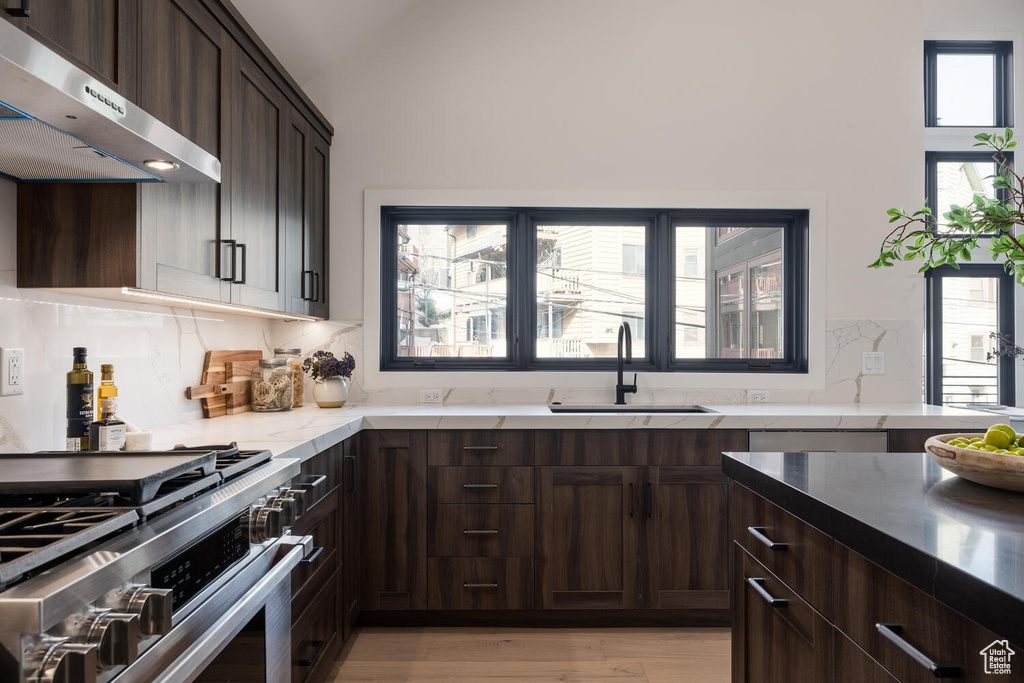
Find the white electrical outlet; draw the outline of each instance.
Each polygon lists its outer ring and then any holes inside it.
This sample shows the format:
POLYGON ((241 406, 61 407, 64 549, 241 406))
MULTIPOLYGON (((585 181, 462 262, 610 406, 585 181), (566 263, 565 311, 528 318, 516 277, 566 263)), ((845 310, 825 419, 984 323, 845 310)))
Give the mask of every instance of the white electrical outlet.
POLYGON ((862 352, 862 375, 885 375, 885 356, 884 352, 862 352))
POLYGON ((426 389, 424 390, 420 390, 420 403, 443 403, 443 391, 439 389, 426 389))
POLYGON ((24 348, 0 348, 0 396, 22 395, 24 390, 24 348))
POLYGON ((769 403, 770 395, 768 391, 748 391, 747 398, 748 396, 748 403, 758 403, 762 404, 769 403))

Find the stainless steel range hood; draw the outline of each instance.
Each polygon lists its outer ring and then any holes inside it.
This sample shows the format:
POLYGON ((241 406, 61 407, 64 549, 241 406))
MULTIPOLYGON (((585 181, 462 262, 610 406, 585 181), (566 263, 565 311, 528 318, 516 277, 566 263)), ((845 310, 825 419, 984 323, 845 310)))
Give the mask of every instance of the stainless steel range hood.
POLYGON ((0 174, 22 181, 106 181, 195 183, 220 181, 220 163, 217 158, 114 92, 107 86, 7 22, 0 20, 0 174))

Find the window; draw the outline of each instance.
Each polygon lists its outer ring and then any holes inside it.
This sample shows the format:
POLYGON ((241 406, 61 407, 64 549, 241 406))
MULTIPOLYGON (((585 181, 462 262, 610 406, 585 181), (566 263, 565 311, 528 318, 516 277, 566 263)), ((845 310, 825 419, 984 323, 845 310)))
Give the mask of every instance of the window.
POLYGON ((929 372, 926 378, 927 401, 936 405, 989 404, 1013 405, 1014 400, 1013 358, 988 358, 989 354, 995 347, 991 333, 1013 334, 1013 312, 1014 280, 997 264, 985 264, 957 270, 946 267, 928 271, 929 372))
MULTIPOLYGON (((970 206, 976 194, 986 198, 1004 198, 1006 194, 1005 190, 994 190, 993 177, 997 172, 997 166, 990 153, 973 151, 975 152, 926 152, 926 194, 929 206, 937 220, 941 222, 944 214, 949 212, 952 206, 970 206)), ((1013 163, 1013 152, 1006 152, 1007 159, 1013 163)))
POLYGON ((1004 127, 1013 125, 1012 108, 1012 42, 925 41, 926 126, 933 127, 969 126, 974 127, 1004 127))
POLYGON ((615 362, 619 326, 626 321, 632 330, 634 366, 643 371, 740 371, 807 372, 807 211, 763 210, 518 209, 385 207, 382 211, 383 331, 382 369, 455 369, 582 370, 611 368, 615 362), (719 240, 724 228, 731 232, 728 240, 719 240))
POLYGON ((622 270, 624 274, 631 275, 643 275, 645 272, 645 257, 643 244, 622 244, 622 270))
MULTIPOLYGON (((974 149, 976 128, 998 129, 1013 125, 1012 42, 925 41, 926 197, 937 222, 954 206, 970 206, 975 196, 1004 199, 1004 191, 994 189, 992 178, 998 170, 991 154, 974 149), (952 128, 939 134, 929 130, 936 127, 952 128)), ((962 264, 960 269, 944 268, 928 271, 927 339, 925 401, 937 405, 981 403, 1014 405, 1014 366, 1010 359, 988 357, 995 346, 991 333, 1012 333, 1014 326, 1014 282, 997 264, 962 264)), ((1008 162, 1013 163, 1012 154, 1007 154, 1008 162)))

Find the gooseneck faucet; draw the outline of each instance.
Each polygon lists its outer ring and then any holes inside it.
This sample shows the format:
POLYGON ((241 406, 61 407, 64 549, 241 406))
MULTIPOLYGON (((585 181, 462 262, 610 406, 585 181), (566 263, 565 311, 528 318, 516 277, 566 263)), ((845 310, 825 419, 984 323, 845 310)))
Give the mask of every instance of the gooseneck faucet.
POLYGON ((625 398, 626 393, 637 393, 637 376, 634 372, 634 379, 632 384, 624 384, 623 374, 624 364, 623 348, 625 340, 625 362, 628 363, 632 362, 632 340, 630 326, 628 322, 622 322, 618 330, 617 349, 617 372, 616 395, 615 405, 626 405, 625 398))

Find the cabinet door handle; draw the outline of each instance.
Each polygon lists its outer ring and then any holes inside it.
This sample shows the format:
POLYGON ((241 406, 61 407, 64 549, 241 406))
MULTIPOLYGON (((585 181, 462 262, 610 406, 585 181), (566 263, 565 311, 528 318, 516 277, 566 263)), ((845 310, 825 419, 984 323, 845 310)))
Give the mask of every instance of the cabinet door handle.
POLYGON ((236 248, 241 250, 241 270, 242 274, 240 279, 235 279, 234 284, 246 284, 247 260, 247 246, 243 243, 238 243, 236 248))
POLYGON ((313 273, 314 288, 314 292, 312 296, 312 301, 316 302, 320 302, 320 273, 314 270, 313 273))
POLYGON ((321 641, 312 641, 311 644, 313 648, 311 655, 306 659, 294 661, 296 665, 305 667, 312 666, 318 659, 325 645, 325 641, 321 641))
POLYGON ((312 301, 313 282, 312 284, 314 270, 303 270, 301 274, 301 299, 305 301, 312 301))
POLYGON ((316 547, 313 551, 309 556, 305 557, 298 562, 299 565, 308 566, 314 564, 315 562, 322 553, 325 547, 316 547))
POLYGON ((755 538, 770 549, 774 551, 785 551, 788 547, 788 543, 774 542, 764 534, 765 528, 763 527, 756 527, 750 526, 747 530, 755 538))
POLYGON ((351 494, 356 492, 357 483, 356 483, 358 471, 357 457, 354 455, 345 455, 343 460, 351 462, 351 485, 343 492, 351 494))
POLYGON ((475 530, 468 529, 464 530, 464 535, 496 535, 499 533, 498 530, 475 530))
POLYGON ((496 489, 500 486, 496 484, 463 484, 463 489, 496 489))
POLYGON ((464 446, 463 449, 465 451, 494 451, 498 450, 498 446, 494 445, 486 445, 482 446, 464 446))
POLYGON ((630 490, 630 496, 629 515, 632 519, 635 515, 635 486, 634 482, 629 484, 630 490))
POLYGON ((764 578, 748 578, 747 581, 761 597, 773 607, 786 607, 789 601, 785 599, 775 598, 769 594, 763 585, 764 583, 764 578))
POLYGON ((936 663, 901 637, 902 629, 901 624, 883 623, 876 623, 875 628, 879 634, 923 667, 927 669, 937 678, 962 678, 962 670, 955 665, 941 664, 936 663))
POLYGON ((231 263, 231 274, 227 277, 220 276, 221 281, 233 282, 236 280, 237 268, 237 261, 236 240, 230 239, 220 240, 221 250, 221 256, 223 256, 223 245, 230 245, 231 263))
POLYGON ((30 6, 30 0, 21 0, 20 7, 6 9, 6 12, 13 17, 30 17, 31 13, 30 6))
POLYGON ((464 583, 463 585, 465 589, 473 590, 484 589, 498 589, 498 583, 464 583))
POLYGON ((652 483, 647 483, 648 493, 648 500, 647 517, 653 517, 654 513, 654 488, 652 483))

